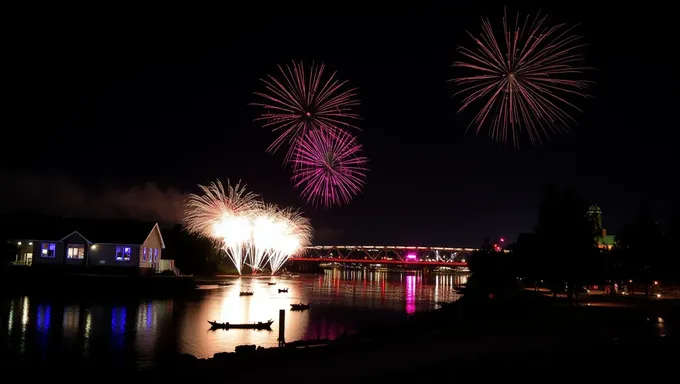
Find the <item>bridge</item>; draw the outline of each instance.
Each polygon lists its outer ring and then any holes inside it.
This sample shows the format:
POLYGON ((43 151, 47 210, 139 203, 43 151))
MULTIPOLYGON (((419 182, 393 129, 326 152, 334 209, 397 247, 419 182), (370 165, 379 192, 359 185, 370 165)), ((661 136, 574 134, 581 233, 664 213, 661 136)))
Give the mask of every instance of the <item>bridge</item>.
POLYGON ((337 263, 387 264, 460 267, 467 267, 467 259, 471 253, 477 250, 477 248, 443 247, 411 246, 358 245, 334 245, 330 246, 308 246, 303 253, 290 258, 291 261, 308 262, 337 263))

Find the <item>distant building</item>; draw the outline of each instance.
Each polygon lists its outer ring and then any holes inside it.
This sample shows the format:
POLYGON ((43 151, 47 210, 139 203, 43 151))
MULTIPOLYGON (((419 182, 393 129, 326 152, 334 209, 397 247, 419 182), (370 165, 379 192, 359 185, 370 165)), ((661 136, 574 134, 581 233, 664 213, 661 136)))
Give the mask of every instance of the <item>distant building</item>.
POLYGON ((36 217, 32 220, 16 219, 5 223, 3 233, 10 243, 16 245, 16 253, 14 263, 32 266, 51 266, 62 265, 66 267, 82 268, 92 272, 118 270, 126 270, 143 274, 175 270, 173 260, 162 260, 162 252, 165 246, 158 223, 144 223, 121 220, 94 220, 36 217))
POLYGON ((596 205, 592 205, 588 210, 586 216, 590 224, 593 231, 593 235, 596 241, 599 248, 604 249, 612 249, 615 243, 615 235, 608 235, 605 228, 603 227, 602 212, 601 208, 596 205))

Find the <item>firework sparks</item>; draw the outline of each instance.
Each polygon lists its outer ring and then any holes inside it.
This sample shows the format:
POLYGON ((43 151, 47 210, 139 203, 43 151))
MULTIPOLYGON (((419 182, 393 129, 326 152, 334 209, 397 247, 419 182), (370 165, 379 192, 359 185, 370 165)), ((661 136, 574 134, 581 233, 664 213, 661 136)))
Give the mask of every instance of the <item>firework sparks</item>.
MULTIPOLYGON (((270 75, 261 80, 265 86, 265 92, 254 93, 262 98, 263 102, 251 104, 265 109, 255 121, 264 121, 264 127, 268 127, 279 135, 267 150, 272 153, 278 150, 285 141, 294 146, 298 138, 310 130, 323 129, 337 127, 354 127, 351 121, 359 119, 358 115, 351 110, 360 103, 356 99, 356 88, 346 89, 347 82, 338 80, 335 72, 329 78, 324 78, 325 64, 317 65, 312 64, 307 72, 302 64, 293 62, 291 66, 279 66, 280 78, 275 77, 270 75)), ((294 147, 290 148, 286 160, 290 159, 294 147)))
POLYGON ((286 209, 276 212, 276 229, 274 239, 274 245, 271 249, 269 260, 272 274, 276 273, 285 263, 291 255, 298 253, 311 242, 312 234, 312 228, 308 219, 302 216, 298 211, 290 209, 286 209))
POLYGON ((300 195, 314 205, 321 204, 327 207, 349 203, 353 196, 360 192, 365 182, 367 158, 359 155, 362 149, 352 134, 336 129, 334 130, 316 130, 307 132, 299 141, 295 147, 293 180, 296 188, 302 188, 300 195))
POLYGON ((203 193, 200 195, 190 194, 185 206, 185 219, 188 232, 212 239, 220 250, 224 250, 241 275, 244 265, 249 265, 254 273, 260 271, 269 263, 273 274, 281 268, 292 254, 298 252, 311 241, 312 231, 309 221, 296 211, 288 208, 281 211, 276 205, 266 204, 255 194, 246 191, 245 187, 238 184, 232 187, 228 183, 226 190, 220 181, 199 187, 203 193))
POLYGON ((281 226, 278 221, 278 208, 274 205, 269 204, 263 206, 254 216, 252 221, 251 248, 250 258, 251 268, 255 271, 262 270, 266 263, 270 253, 277 247, 276 240, 280 231, 281 226))
POLYGON ((260 210, 262 203, 257 194, 247 192, 245 186, 239 183, 234 186, 228 184, 226 190, 221 182, 217 181, 206 186, 199 186, 203 193, 202 195, 193 194, 188 197, 185 207, 185 218, 188 232, 212 239, 218 246, 224 250, 240 273, 247 257, 247 250, 242 245, 250 239, 250 223, 254 214, 260 210))
POLYGON ((473 73, 453 80, 459 88, 455 95, 464 95, 459 113, 478 101, 482 105, 469 127, 475 125, 477 134, 488 124, 490 136, 498 142, 512 141, 516 147, 520 136, 524 131, 533 145, 538 145, 552 133, 565 133, 573 119, 567 112, 568 108, 582 111, 566 99, 569 95, 586 96, 583 92, 591 82, 577 79, 589 68, 580 66, 584 58, 577 52, 584 46, 580 37, 572 34, 573 27, 562 24, 554 26, 547 26, 546 16, 520 18, 519 12, 513 24, 508 21, 507 14, 503 19, 503 34, 498 40, 489 19, 482 19, 482 31, 478 38, 470 34, 476 44, 476 49, 458 48, 464 59, 454 63, 454 67, 465 68, 473 73), (505 42, 503 47, 498 41, 505 42))

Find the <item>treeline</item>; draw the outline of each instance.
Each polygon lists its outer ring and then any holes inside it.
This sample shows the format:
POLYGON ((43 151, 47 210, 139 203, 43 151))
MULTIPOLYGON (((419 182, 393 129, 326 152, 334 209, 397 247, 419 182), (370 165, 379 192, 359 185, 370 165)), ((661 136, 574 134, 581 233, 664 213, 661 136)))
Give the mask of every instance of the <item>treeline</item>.
POLYGON ((586 214, 590 205, 576 193, 568 189, 564 190, 551 186, 545 189, 534 231, 520 235, 515 243, 508 246, 509 253, 496 253, 488 243, 470 258, 470 269, 476 277, 475 282, 482 290, 482 294, 515 288, 521 281, 524 285, 547 288, 556 293, 566 292, 570 297, 581 287, 588 285, 624 285, 630 282, 644 285, 646 292, 654 281, 669 284, 680 282, 679 228, 677 214, 668 228, 663 229, 646 208, 641 208, 636 217, 616 234, 615 243, 612 249, 598 247, 597 233, 586 214))
POLYGON ((164 251, 163 258, 175 260, 175 266, 179 269, 182 274, 209 275, 213 275, 220 272, 229 272, 221 270, 228 267, 223 261, 223 255, 217 250, 209 239, 201 238, 187 232, 182 225, 176 225, 169 228, 163 229, 162 232, 166 247, 164 251))

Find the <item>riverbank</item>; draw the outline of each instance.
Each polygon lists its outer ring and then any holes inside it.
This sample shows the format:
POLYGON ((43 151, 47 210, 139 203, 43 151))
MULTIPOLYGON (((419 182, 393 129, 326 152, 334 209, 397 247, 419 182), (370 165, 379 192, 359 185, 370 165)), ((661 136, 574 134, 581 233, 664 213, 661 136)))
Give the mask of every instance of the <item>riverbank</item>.
POLYGON ((645 306, 569 306, 564 300, 547 298, 539 294, 523 292, 519 297, 476 305, 473 310, 464 302, 437 311, 415 316, 408 326, 353 336, 321 347, 307 348, 273 348, 241 353, 220 353, 209 359, 197 359, 186 354, 158 370, 155 374, 206 380, 227 379, 231 382, 252 381, 254 371, 258 381, 293 378, 297 381, 366 381, 407 378, 442 377, 442 370, 456 377, 465 373, 476 376, 487 374, 504 376, 511 372, 526 378, 558 368, 564 370, 559 376, 583 377, 583 368, 605 373, 609 377, 618 377, 614 366, 606 367, 627 358, 633 359, 638 368, 644 370, 654 362, 654 374, 667 368, 658 364, 674 357, 678 346, 677 334, 670 330, 677 318, 659 320, 658 314, 665 313, 672 317, 671 307, 664 309, 656 306, 651 313, 645 306), (461 311, 474 311, 462 317, 461 311), (564 369, 573 364, 574 369, 564 369))
POLYGON ((8 267, 0 270, 0 284, 3 294, 42 295, 94 296, 98 297, 108 295, 118 297, 122 296, 157 297, 169 296, 193 291, 197 286, 192 276, 166 276, 160 275, 142 276, 78 273, 56 270, 44 271, 26 267, 8 267))

